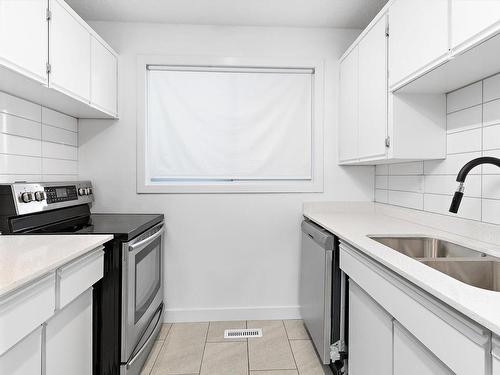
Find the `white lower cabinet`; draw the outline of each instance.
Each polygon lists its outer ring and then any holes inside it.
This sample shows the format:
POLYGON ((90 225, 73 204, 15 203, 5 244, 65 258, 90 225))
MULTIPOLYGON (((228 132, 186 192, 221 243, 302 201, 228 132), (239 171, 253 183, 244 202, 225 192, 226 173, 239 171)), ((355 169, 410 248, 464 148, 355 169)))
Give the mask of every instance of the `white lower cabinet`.
POLYGON ((342 242, 340 246, 340 267, 349 277, 349 326, 348 330, 349 370, 352 375, 377 374, 391 374, 394 364, 394 375, 437 375, 446 374, 469 375, 490 375, 493 366, 493 374, 500 375, 500 347, 495 339, 490 339, 493 333, 420 289, 405 279, 384 267, 361 252, 342 242))
POLYGON ((57 313, 52 319, 47 322, 46 331, 46 374, 55 375, 92 375, 92 289, 89 289, 68 305, 57 313))
POLYGON ((492 375, 500 375, 500 339, 498 336, 494 335, 492 339, 492 375))
POLYGON ((19 342, 0 357, 0 374, 5 375, 42 375, 42 338, 43 326, 39 326, 38 328, 19 342))
POLYGON ((449 369, 435 356, 412 335, 398 323, 394 322, 393 360, 394 366, 394 370, 393 375, 453 375, 454 373, 449 369))
POLYGON ((392 317, 386 312, 356 284, 351 281, 349 285, 349 353, 348 372, 352 375, 386 375, 392 373, 392 344, 393 328, 392 317))

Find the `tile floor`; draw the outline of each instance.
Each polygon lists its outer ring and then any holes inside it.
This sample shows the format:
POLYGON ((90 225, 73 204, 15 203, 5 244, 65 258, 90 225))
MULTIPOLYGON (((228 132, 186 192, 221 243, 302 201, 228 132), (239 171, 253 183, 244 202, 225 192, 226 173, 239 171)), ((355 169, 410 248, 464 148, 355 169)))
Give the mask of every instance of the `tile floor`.
POLYGON ((156 342, 146 363, 141 375, 270 375, 327 375, 332 374, 327 367, 322 366, 315 352, 309 337, 301 320, 273 320, 271 321, 246 321, 164 324, 156 342), (224 330, 232 328, 263 328, 263 338, 237 339, 224 339, 224 330))

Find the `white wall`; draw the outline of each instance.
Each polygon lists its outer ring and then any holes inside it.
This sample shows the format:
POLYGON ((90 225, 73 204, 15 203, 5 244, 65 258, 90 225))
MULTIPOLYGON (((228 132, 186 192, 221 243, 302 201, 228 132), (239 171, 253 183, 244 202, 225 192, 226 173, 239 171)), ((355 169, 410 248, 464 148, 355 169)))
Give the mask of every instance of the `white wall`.
POLYGON ((337 166, 337 119, 338 59, 360 31, 354 30, 196 26, 96 22, 91 25, 119 52, 119 121, 80 120, 79 177, 92 179, 95 185, 96 201, 94 212, 157 212, 165 214, 168 230, 166 240, 166 277, 167 321, 276 318, 297 317, 301 213, 303 200, 359 200, 372 201, 374 193, 374 167, 344 168, 337 166), (276 56, 293 56, 319 58, 326 60, 325 125, 325 191, 321 194, 162 194, 136 195, 136 68, 137 54, 154 54, 241 56, 249 57, 276 56))
MULTIPOLYGON (((497 75, 447 94, 447 158, 442 160, 398 164, 386 166, 376 166, 376 201, 447 215, 455 215, 448 212, 453 194, 457 187, 456 176, 461 167, 468 161, 481 156, 489 156, 500 157, 500 75, 497 75)), ((463 218, 495 224, 500 224, 500 169, 494 166, 480 166, 472 170, 465 183, 465 194, 458 215, 463 218)))
POLYGON ((54 181, 77 180, 78 166, 77 159, 78 155, 77 148, 78 139, 77 119, 22 99, 0 92, 0 183, 11 183, 17 181, 54 181))

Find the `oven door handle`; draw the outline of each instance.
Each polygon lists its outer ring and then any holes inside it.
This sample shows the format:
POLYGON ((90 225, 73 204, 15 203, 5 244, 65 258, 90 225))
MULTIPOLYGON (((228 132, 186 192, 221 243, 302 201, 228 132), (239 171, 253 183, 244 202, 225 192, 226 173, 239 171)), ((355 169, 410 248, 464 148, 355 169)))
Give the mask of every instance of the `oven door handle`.
POLYGON ((154 240, 163 234, 164 230, 164 229, 163 225, 162 228, 160 230, 149 237, 134 244, 130 245, 129 246, 129 251, 134 251, 135 249, 145 245, 146 244, 153 241, 154 240))
POLYGON ((157 316, 154 328, 151 332, 151 334, 146 341, 138 351, 133 356, 128 362, 126 366, 127 368, 128 369, 132 367, 134 363, 143 352, 151 341, 151 340, 155 339, 154 333, 156 330, 160 321, 162 315, 162 311, 164 306, 162 303, 157 310, 156 313, 157 316))

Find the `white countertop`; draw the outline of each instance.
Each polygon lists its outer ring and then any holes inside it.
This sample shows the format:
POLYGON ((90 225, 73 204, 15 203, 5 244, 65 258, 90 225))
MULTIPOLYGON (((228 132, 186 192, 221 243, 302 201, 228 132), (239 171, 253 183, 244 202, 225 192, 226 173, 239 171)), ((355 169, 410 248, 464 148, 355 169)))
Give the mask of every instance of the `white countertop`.
MULTIPOLYGON (((461 282, 429 267, 412 258, 404 255, 367 237, 369 235, 419 235, 436 237, 454 242, 494 256, 500 257, 500 244, 482 242, 475 239, 464 237, 452 232, 454 219, 439 215, 437 220, 443 222, 443 226, 436 226, 436 216, 429 220, 433 226, 426 226, 427 222, 419 223, 388 215, 380 205, 369 203, 348 203, 344 202, 323 204, 316 202, 304 205, 304 216, 315 222, 351 245, 447 304, 498 335, 500 335, 500 292, 494 292, 474 287, 461 282), (447 231, 436 229, 446 227, 447 231)), ((404 208, 401 213, 408 212, 404 208)), ((407 217, 412 218, 411 212, 407 217)))
POLYGON ((0 297, 42 276, 52 272, 59 267, 71 261, 100 246, 114 237, 111 235, 0 235, 0 297))

